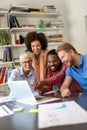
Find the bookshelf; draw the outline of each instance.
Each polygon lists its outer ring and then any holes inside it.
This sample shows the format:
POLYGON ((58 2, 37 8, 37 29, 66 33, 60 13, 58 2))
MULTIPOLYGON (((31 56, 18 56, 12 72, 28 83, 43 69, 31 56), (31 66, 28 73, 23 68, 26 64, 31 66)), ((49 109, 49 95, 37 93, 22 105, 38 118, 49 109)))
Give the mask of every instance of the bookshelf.
MULTIPOLYGON (((9 41, 7 41, 4 43, 0 42, 0 53, 1 51, 0 58, 0 69, 4 67, 7 67, 7 70, 10 71, 11 71, 11 68, 13 68, 17 66, 19 62, 19 58, 18 60, 20 53, 22 53, 26 51, 25 43, 24 45, 23 39, 26 35, 28 32, 32 31, 43 32, 47 36, 48 42, 48 49, 52 49, 57 47, 58 45, 62 43, 64 39, 63 38, 63 30, 64 26, 62 18, 63 14, 58 12, 51 13, 37 12, 31 12, 15 11, 0 10, 0 30, 1 32, 4 31, 9 34, 9 41), (10 48, 11 50, 11 61, 7 61, 7 60, 3 62, 3 59, 5 59, 4 55, 4 51, 6 48, 10 48), (9 25, 11 25, 10 21, 10 17, 12 21, 11 22, 15 21, 14 22, 16 23, 12 26, 9 25), (40 26, 40 22, 43 21, 44 25, 45 26, 40 26), (21 37, 22 39, 22 41, 18 42, 18 39, 19 41, 21 37), (19 43, 23 42, 22 43, 22 44, 19 43), (12 19, 15 18, 17 19, 12 19)), ((6 83, 2 83, 1 85, 0 83, 0 87, 4 87, 8 85, 6 83)))
POLYGON ((0 9, 0 94, 2 93, 3 96, 8 95, 9 91, 8 84, 7 86, 6 80, 7 82, 7 77, 8 71, 11 72, 11 68, 13 67, 13 60, 8 58, 10 58, 11 57, 7 57, 10 56, 9 53, 9 51, 5 52, 6 48, 9 49, 10 49, 10 50, 12 54, 12 52, 11 48, 12 50, 11 39, 10 34, 10 30, 8 22, 8 11, 4 9, 0 9), (5 67, 6 68, 4 72, 2 71, 5 67), (6 54, 7 53, 9 54, 6 54))
MULTIPOLYGON (((50 49, 55 48, 59 45, 57 44, 61 44, 62 41, 63 43, 63 30, 64 25, 62 20, 61 18, 63 14, 61 13, 51 13, 35 12, 24 12, 12 10, 12 11, 9 12, 9 19, 12 15, 12 17, 15 16, 18 22, 19 26, 13 27, 10 28, 10 31, 12 35, 14 35, 18 34, 24 37, 25 37, 28 32, 33 31, 41 32, 45 33, 47 37, 49 42, 48 43, 48 48, 50 49), (55 40, 49 41, 49 36, 53 36, 53 34, 55 39, 55 34, 57 38, 56 42, 55 40), (44 22, 44 27, 42 28, 39 27, 40 21, 41 20, 45 21, 44 22), (48 27, 48 23, 52 24, 48 27), (60 36, 62 36, 58 38, 58 36, 62 35, 60 36)), ((13 56, 14 62, 16 58, 17 60, 17 56, 21 55, 20 54, 16 55, 17 54, 14 54, 15 51, 17 51, 17 53, 23 52, 27 49, 26 48, 24 44, 15 44, 17 43, 13 44, 12 42, 13 51, 13 56)))

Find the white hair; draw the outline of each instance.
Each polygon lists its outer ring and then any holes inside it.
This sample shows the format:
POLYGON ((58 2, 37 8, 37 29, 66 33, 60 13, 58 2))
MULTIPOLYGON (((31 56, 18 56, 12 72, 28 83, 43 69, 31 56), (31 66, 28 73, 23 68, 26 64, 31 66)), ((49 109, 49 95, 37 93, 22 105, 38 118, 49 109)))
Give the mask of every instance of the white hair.
POLYGON ((25 52, 25 53, 20 54, 19 59, 21 62, 24 58, 28 57, 32 59, 30 53, 29 52, 25 52))

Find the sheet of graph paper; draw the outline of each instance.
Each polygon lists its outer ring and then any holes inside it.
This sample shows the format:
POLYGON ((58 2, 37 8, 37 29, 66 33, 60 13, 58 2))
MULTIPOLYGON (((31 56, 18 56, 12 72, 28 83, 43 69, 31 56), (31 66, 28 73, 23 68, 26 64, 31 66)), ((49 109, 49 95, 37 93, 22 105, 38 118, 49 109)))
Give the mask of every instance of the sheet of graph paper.
POLYGON ((87 111, 85 110, 74 101, 66 101, 68 102, 53 103, 49 104, 45 104, 39 105, 38 121, 38 128, 43 128, 57 126, 65 125, 76 124, 83 123, 87 122, 87 111))

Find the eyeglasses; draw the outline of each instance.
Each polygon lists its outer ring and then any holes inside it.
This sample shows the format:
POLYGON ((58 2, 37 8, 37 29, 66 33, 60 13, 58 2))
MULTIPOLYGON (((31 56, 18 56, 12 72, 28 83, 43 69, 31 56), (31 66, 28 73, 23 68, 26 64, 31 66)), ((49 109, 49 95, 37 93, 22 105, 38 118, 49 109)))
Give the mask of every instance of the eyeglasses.
POLYGON ((21 63, 26 64, 28 63, 29 64, 33 63, 32 62, 32 60, 28 60, 30 61, 24 61, 21 63))

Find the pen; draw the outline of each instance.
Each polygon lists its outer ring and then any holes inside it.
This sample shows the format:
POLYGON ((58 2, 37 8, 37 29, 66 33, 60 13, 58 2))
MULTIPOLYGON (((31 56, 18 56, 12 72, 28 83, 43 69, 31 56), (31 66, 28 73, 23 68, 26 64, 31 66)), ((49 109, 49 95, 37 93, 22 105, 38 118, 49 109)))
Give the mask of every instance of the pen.
POLYGON ((7 113, 9 114, 9 112, 3 107, 5 106, 2 106, 3 110, 7 113))

